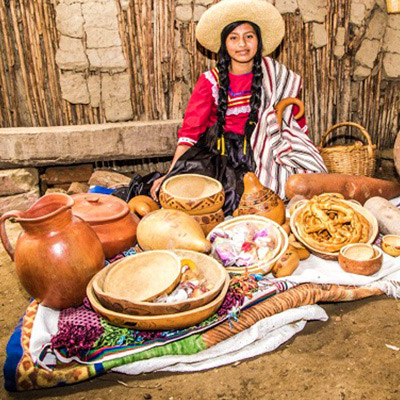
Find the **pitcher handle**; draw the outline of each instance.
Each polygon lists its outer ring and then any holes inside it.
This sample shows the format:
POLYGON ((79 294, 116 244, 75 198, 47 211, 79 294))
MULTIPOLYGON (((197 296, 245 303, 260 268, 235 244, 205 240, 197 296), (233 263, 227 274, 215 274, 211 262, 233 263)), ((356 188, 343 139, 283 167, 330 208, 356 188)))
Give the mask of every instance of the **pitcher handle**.
POLYGON ((9 255, 12 261, 14 261, 14 257, 15 251, 11 244, 7 235, 6 230, 5 224, 6 220, 13 217, 17 218, 20 216, 22 212, 17 210, 13 210, 3 214, 0 219, 0 233, 1 241, 5 249, 9 255))

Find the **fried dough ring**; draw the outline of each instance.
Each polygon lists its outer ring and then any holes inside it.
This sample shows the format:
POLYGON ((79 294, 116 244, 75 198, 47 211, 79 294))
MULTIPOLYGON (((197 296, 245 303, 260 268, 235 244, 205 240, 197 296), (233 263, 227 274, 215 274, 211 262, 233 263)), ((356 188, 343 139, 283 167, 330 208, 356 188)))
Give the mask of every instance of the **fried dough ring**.
POLYGON ((339 251, 342 247, 350 243, 367 242, 369 238, 370 230, 370 226, 367 219, 352 207, 343 201, 343 197, 332 194, 325 194, 318 196, 314 196, 301 210, 296 221, 296 225, 299 233, 304 242, 314 249, 325 252, 330 253, 339 251))

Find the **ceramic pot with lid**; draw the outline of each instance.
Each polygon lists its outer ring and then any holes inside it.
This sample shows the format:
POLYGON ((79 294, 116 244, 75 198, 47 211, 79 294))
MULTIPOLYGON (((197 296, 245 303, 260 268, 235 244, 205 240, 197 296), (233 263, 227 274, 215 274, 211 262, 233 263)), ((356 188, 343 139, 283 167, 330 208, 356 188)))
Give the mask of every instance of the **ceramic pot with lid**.
POLYGON ((128 205, 122 200, 114 196, 94 193, 82 193, 71 196, 74 200, 75 204, 72 208, 73 213, 88 223, 97 234, 102 244, 106 258, 110 258, 134 245, 136 238, 136 230, 139 218, 130 212, 128 205))

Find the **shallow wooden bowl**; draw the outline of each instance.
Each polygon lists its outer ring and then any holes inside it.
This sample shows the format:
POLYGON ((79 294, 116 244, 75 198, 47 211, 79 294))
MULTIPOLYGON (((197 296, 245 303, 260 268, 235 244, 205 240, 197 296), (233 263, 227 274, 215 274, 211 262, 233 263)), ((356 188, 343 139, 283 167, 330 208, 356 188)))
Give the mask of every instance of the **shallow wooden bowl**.
POLYGON ((396 257, 400 256, 400 236, 398 235, 384 235, 382 239, 382 248, 384 252, 392 256, 396 257))
POLYGON ((221 183, 214 179, 206 176, 195 174, 184 174, 168 178, 162 185, 159 196, 159 200, 163 208, 184 211, 192 215, 198 215, 215 212, 222 208, 225 200, 225 194, 221 183))
POLYGON ((192 215, 192 219, 193 217, 200 225, 203 230, 204 234, 206 235, 215 227, 220 223, 224 221, 225 218, 224 213, 222 209, 219 210, 215 212, 198 215, 192 215))
POLYGON ((94 310, 112 324, 123 327, 140 330, 164 330, 181 329, 196 325, 202 322, 214 314, 221 306, 224 300, 229 287, 230 280, 227 276, 222 290, 214 300, 204 306, 191 310, 179 313, 165 315, 151 316, 139 316, 120 313, 108 309, 101 304, 93 290, 93 285, 94 277, 87 286, 87 296, 94 310))
POLYGON ((110 265, 101 271, 96 277, 96 284, 95 288, 97 296, 104 302, 110 302, 123 309, 127 302, 138 301, 149 301, 163 294, 167 294, 173 291, 180 280, 181 276, 181 265, 179 257, 172 251, 150 251, 130 256, 110 265))
POLYGON ((344 246, 340 251, 338 257, 339 263, 343 270, 350 273, 369 276, 374 274, 380 270, 382 266, 383 258, 382 250, 375 246, 366 244, 356 243, 344 246))
MULTIPOLYGON (((298 241, 302 243, 311 253, 321 258, 329 260, 338 260, 339 252, 324 252, 314 248, 305 242, 302 238, 297 229, 296 221, 303 207, 307 204, 308 200, 300 200, 291 211, 290 223, 290 227, 292 232, 298 241)), ((366 218, 370 225, 370 236, 366 243, 370 244, 374 242, 379 232, 378 223, 376 219, 370 211, 360 205, 359 203, 347 200, 340 200, 352 207, 356 211, 366 218)))
POLYGON ((240 274, 248 273, 259 274, 266 274, 270 272, 275 264, 288 248, 289 242, 288 236, 282 227, 277 223, 269 219, 262 216, 252 215, 248 215, 244 216, 236 217, 229 220, 225 221, 218 225, 208 234, 207 238, 209 241, 215 229, 229 230, 236 226, 245 222, 249 222, 255 224, 261 228, 265 226, 273 226, 279 238, 278 246, 275 250, 273 258, 269 261, 261 261, 247 267, 226 267, 226 270, 231 273, 240 274))
POLYGON ((117 302, 112 296, 104 295, 102 288, 106 276, 109 272, 103 270, 93 282, 93 287, 94 291, 102 305, 111 310, 125 314, 138 315, 160 315, 177 313, 194 309, 202 306, 212 301, 221 292, 228 274, 223 266, 213 258, 203 254, 192 251, 184 250, 175 250, 175 252, 180 259, 187 259, 192 260, 207 279, 208 283, 212 285, 212 289, 201 296, 177 302, 167 303, 158 303, 134 301, 129 301, 119 298, 117 302))

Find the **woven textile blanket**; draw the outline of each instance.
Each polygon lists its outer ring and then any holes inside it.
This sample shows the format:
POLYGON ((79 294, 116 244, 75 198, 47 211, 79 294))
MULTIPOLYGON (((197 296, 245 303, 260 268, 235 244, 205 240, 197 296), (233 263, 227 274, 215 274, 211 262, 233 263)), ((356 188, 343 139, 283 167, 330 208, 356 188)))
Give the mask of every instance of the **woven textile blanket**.
MULTIPOLYGON (((7 358, 4 368, 5 386, 8 391, 21 391, 72 384, 86 380, 111 370, 131 374, 155 371, 197 371, 218 366, 271 351, 303 329, 307 320, 327 320, 327 315, 316 303, 351 301, 385 293, 396 298, 400 297, 400 260, 384 254, 383 268, 373 276, 354 275, 344 272, 336 262, 323 260, 314 256, 302 262, 290 279, 273 279, 272 274, 264 278, 254 277, 253 282, 258 279, 258 288, 237 307, 219 315, 215 315, 198 326, 180 331, 144 333, 127 329, 114 329, 105 321, 93 319, 93 312, 89 307, 69 310, 60 316, 60 312, 43 307, 32 301, 10 339, 7 348, 7 358), (64 343, 60 331, 60 323, 76 317, 92 321, 93 340, 85 336, 85 343, 79 344, 80 352, 70 352, 66 345, 58 347, 53 343, 64 343)), ((73 342, 79 334, 79 327, 68 338, 73 342)))

